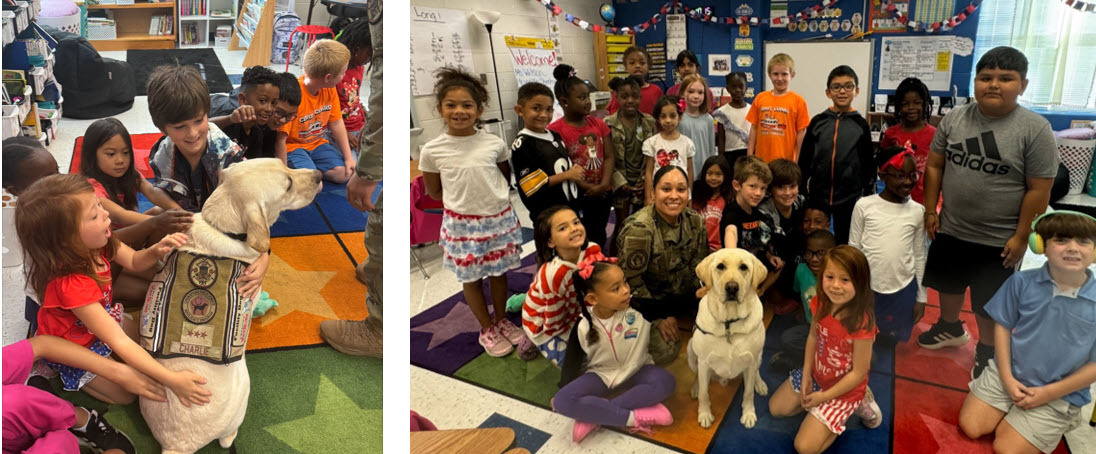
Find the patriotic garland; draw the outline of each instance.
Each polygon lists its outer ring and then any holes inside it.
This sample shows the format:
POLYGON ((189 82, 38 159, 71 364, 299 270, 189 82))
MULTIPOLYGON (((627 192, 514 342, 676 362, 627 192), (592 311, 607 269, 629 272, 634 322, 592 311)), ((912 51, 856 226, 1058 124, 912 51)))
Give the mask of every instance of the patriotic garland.
MULTIPOLYGON (((796 14, 769 19, 755 16, 723 17, 712 16, 709 9, 704 8, 686 9, 686 13, 691 19, 706 22, 741 25, 745 24, 753 26, 765 25, 770 23, 774 26, 784 25, 792 21, 798 21, 817 16, 819 12, 836 4, 840 0, 822 0, 820 4, 804 10, 796 14)), ((562 15, 564 20, 584 30, 598 32, 603 31, 610 34, 617 34, 621 35, 641 33, 647 30, 658 22, 673 9, 684 8, 681 0, 672 0, 664 4, 649 20, 631 27, 614 27, 592 24, 574 15, 564 12, 562 8, 550 0, 537 0, 556 16, 562 15)))
MULTIPOLYGON (((907 27, 910 31, 934 33, 941 32, 946 32, 956 27, 961 23, 979 7, 983 0, 972 0, 970 4, 956 15, 954 15, 946 21, 940 22, 936 22, 929 24, 910 20, 908 14, 898 10, 896 6, 889 0, 884 0, 883 8, 891 17, 896 19, 907 27)), ((1063 0, 1067 2, 1072 2, 1076 0, 1063 0)))
POLYGON ((1091 13, 1096 13, 1096 3, 1086 2, 1079 0, 1061 0, 1062 3, 1071 8, 1076 10, 1091 13))

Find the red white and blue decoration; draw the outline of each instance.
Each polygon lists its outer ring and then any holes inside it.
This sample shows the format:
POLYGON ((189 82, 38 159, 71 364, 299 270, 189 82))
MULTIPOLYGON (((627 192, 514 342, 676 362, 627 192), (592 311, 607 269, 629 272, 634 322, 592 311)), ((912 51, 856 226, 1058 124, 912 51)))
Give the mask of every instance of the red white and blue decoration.
MULTIPOLYGON (((647 21, 630 27, 605 26, 591 23, 564 11, 551 0, 537 0, 556 16, 563 16, 564 20, 585 30, 597 32, 602 31, 611 34, 618 34, 623 35, 641 33, 652 27, 673 11, 679 9, 684 9, 688 17, 694 20, 713 23, 757 26, 771 24, 775 26, 808 19, 814 17, 818 17, 820 12, 835 5, 839 0, 823 0, 818 4, 793 15, 769 19, 750 15, 742 15, 730 17, 720 17, 712 15, 711 7, 703 7, 687 9, 681 0, 673 0, 666 3, 647 21)), ((753 14, 753 9, 748 7, 736 9, 736 14, 746 12, 753 14)))
POLYGON ((1091 13, 1096 13, 1096 3, 1090 2, 1086 2, 1078 0, 1062 0, 1060 1, 1069 7, 1078 11, 1086 12, 1091 13))
MULTIPOLYGON (((946 21, 930 23, 932 24, 910 20, 908 14, 897 9, 895 5, 888 0, 884 0, 883 9, 889 13, 891 17, 906 25, 907 29, 912 32, 924 32, 931 33, 946 32, 955 28, 972 14, 979 7, 983 0, 972 0, 968 6, 946 21)), ((1075 0, 1063 0, 1069 2, 1075 0)))

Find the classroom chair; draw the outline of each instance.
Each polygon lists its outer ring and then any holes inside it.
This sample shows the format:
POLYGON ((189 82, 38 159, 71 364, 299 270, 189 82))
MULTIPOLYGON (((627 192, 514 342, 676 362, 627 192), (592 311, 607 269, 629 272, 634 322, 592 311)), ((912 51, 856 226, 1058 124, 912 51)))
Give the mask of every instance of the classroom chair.
MULTIPOLYGON (((289 39, 288 46, 289 49, 293 49, 293 37, 299 33, 305 35, 306 43, 305 50, 315 42, 320 35, 328 35, 334 40, 334 34, 332 29, 328 27, 316 25, 302 25, 295 28, 289 39)), ((285 71, 288 72, 289 66, 289 59, 287 58, 285 71)))

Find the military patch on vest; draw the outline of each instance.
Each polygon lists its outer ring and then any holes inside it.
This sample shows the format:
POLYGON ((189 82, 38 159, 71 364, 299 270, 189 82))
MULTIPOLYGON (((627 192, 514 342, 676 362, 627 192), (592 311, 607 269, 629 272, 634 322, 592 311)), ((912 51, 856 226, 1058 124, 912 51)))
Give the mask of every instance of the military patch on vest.
POLYGON ((641 269, 645 268, 649 260, 649 253, 645 250, 638 250, 629 253, 624 263, 624 267, 631 269, 641 269))
POLYGON ((243 274, 249 264, 231 259, 204 255, 183 251, 173 251, 165 260, 165 265, 156 275, 150 285, 142 311, 139 329, 140 343, 152 356, 161 358, 190 357, 202 359, 217 364, 227 364, 242 358, 245 349, 254 302, 241 298, 235 281, 243 274))

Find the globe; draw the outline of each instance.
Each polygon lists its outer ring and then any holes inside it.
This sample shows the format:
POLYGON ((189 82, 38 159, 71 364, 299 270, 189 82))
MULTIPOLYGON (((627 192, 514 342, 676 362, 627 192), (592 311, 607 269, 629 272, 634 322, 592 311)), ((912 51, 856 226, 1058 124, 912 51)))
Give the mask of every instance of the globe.
POLYGON ((602 4, 599 11, 601 16, 603 20, 610 23, 614 21, 615 17, 615 8, 610 4, 602 4))

